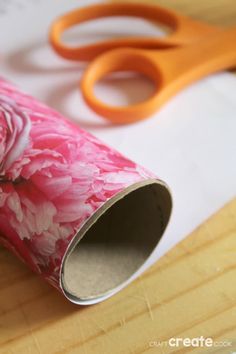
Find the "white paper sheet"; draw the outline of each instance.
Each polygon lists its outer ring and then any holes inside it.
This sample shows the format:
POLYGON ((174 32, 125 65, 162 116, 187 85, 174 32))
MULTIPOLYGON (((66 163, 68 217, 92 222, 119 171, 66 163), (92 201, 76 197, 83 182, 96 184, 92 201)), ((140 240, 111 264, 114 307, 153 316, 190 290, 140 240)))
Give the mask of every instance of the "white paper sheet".
MULTIPOLYGON (((148 264, 157 259, 231 199, 235 197, 236 191, 236 77, 228 73, 221 73, 204 79, 181 92, 159 111, 146 121, 124 126, 114 126, 94 114, 84 103, 78 90, 78 82, 84 68, 84 64, 69 62, 57 57, 47 42, 48 27, 53 19, 64 12, 76 7, 90 4, 95 1, 60 0, 56 1, 40 0, 36 1, 20 0, 0 1, 0 61, 1 75, 11 80, 30 93, 75 121, 82 127, 88 130, 132 159, 154 171, 169 184, 173 194, 174 207, 171 221, 163 238, 148 264)), ((120 33, 155 33, 154 25, 118 19, 97 22, 89 27, 82 27, 70 36, 89 39, 96 34, 97 40, 106 33, 113 35, 120 33)), ((115 91, 112 87, 99 86, 98 94, 113 102, 123 103, 134 98, 147 94, 150 88, 146 81, 136 79, 135 86, 120 85, 125 89, 124 93, 115 91)))

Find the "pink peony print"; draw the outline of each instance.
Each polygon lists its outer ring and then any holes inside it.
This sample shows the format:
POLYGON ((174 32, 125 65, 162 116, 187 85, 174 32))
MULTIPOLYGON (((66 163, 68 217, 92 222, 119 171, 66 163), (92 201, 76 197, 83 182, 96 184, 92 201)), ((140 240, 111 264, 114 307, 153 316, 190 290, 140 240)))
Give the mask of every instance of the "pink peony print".
POLYGON ((18 109, 12 100, 4 96, 0 96, 0 177, 5 176, 8 170, 15 161, 20 158, 24 151, 29 141, 29 135, 31 127, 30 119, 27 114, 18 109))
POLYGON ((66 120, 58 113, 41 104, 31 97, 20 92, 1 78, 0 81, 0 242, 12 251, 60 290, 59 279, 62 260, 70 242, 90 216, 99 208, 112 197, 127 187, 139 181, 155 176, 126 158, 113 149, 109 148, 93 136, 66 120))

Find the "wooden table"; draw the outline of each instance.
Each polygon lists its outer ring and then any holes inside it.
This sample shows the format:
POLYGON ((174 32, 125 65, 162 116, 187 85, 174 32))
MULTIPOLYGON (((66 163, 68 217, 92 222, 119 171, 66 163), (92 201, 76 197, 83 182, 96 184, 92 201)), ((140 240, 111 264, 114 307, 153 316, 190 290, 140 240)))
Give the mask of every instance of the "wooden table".
MULTIPOLYGON (((68 302, 58 293, 32 273, 13 256, 0 247, 0 354, 37 354, 56 354, 73 353, 92 354, 141 353, 145 352, 156 353, 201 353, 231 353, 236 351, 236 224, 236 200, 230 203, 159 261, 131 285, 116 296, 96 306, 78 307, 68 302), (233 341, 233 346, 228 348, 202 349, 191 347, 179 348, 157 343, 166 341, 172 337, 192 338, 201 336, 210 337, 216 341, 225 340, 233 341)), ((159 4, 172 7, 196 18, 218 24, 236 24, 236 0, 200 0, 196 1, 184 0, 159 0, 159 4)))

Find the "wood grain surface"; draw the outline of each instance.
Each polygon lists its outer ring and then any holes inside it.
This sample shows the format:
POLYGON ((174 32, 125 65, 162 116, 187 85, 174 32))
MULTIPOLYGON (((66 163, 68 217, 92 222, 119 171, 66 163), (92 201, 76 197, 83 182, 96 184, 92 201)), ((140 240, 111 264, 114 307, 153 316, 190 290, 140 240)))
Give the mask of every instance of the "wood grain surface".
MULTIPOLYGON (((152 353, 198 354, 205 353, 230 354, 236 352, 236 202, 235 199, 200 227, 127 288, 112 298, 98 305, 86 307, 79 307, 70 303, 37 276, 33 274, 10 253, 0 247, 0 354, 79 354, 152 353), (232 346, 223 348, 170 347, 164 343, 171 337, 201 337, 211 337, 215 341, 232 341, 232 346)), ((198 19, 225 25, 236 24, 236 0, 219 0, 215 1, 205 0, 192 1, 188 0, 161 0, 156 2, 179 10, 198 19)))

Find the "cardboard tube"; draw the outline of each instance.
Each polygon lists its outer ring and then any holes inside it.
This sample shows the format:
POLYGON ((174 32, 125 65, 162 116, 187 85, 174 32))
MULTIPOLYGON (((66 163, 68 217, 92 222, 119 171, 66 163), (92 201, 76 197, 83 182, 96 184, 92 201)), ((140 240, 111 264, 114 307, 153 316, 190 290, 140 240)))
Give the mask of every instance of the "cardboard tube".
POLYGON ((70 301, 80 304, 88 304, 102 301, 118 291, 130 282, 157 245, 165 230, 171 211, 171 197, 167 186, 151 172, 131 161, 63 117, 58 113, 29 96, 21 92, 3 79, 0 80, 0 242, 14 253, 32 269, 65 295, 70 301))

